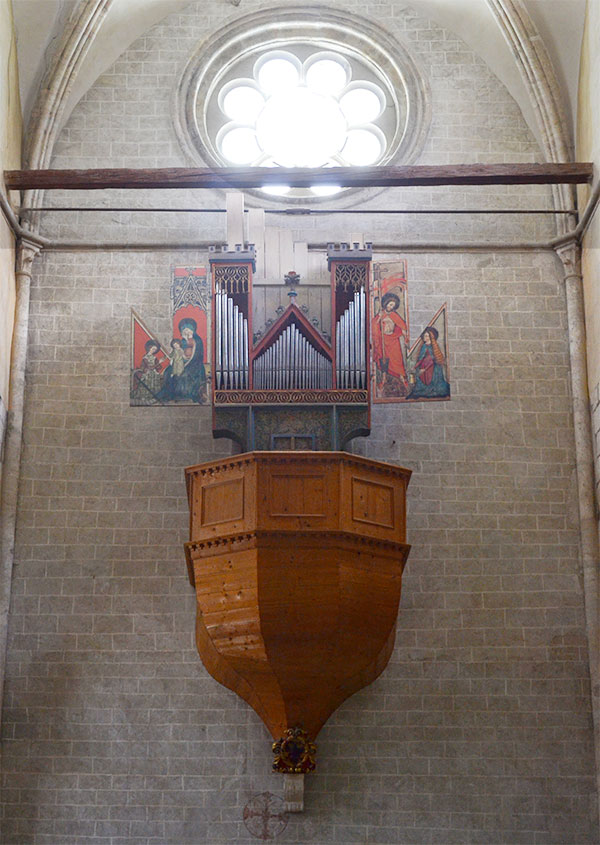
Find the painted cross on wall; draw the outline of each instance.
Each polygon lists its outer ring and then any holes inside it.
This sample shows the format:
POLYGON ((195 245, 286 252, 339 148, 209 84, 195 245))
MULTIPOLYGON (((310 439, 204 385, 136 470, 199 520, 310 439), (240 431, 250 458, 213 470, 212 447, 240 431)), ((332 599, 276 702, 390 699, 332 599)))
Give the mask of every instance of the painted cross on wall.
POLYGON ((390 262, 374 262, 373 267, 373 281, 371 289, 371 370, 372 400, 377 403, 392 403, 450 399, 450 385, 448 365, 447 305, 443 304, 424 328, 414 343, 410 345, 407 275, 407 264, 404 259, 390 262))
POLYGON ((133 309, 131 319, 131 347, 132 353, 131 368, 130 405, 209 404, 210 367, 205 352, 210 348, 208 331, 210 306, 210 288, 205 267, 177 267, 173 270, 171 288, 172 320, 172 335, 167 342, 161 342, 156 335, 133 309))

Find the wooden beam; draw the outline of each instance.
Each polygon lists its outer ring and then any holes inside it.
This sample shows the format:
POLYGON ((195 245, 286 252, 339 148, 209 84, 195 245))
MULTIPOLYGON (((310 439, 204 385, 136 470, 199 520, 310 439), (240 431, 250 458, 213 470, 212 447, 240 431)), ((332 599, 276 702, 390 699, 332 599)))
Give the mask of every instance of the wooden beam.
POLYGON ((69 190, 122 189, 171 189, 194 188, 246 189, 258 188, 272 184, 287 184, 293 187, 307 187, 318 184, 333 184, 345 187, 382 187, 405 186, 561 184, 579 184, 592 182, 593 168, 592 163, 575 163, 545 164, 470 164, 466 165, 346 167, 318 168, 195 168, 51 170, 5 170, 6 187, 10 190, 51 189, 69 190))

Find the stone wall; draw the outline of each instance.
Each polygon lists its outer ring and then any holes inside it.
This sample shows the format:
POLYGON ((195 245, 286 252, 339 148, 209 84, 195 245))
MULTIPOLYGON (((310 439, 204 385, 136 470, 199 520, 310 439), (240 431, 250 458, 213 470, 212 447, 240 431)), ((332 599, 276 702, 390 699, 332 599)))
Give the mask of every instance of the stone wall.
MULTIPOLYGON (((0 171, 20 167, 21 124, 15 37, 13 26, 11 3, 4 3, 0 8, 0 55, 1 59, 0 82, 0 171)), ((11 346, 14 320, 15 298, 15 263, 14 238, 11 230, 3 215, 0 214, 0 397, 7 406, 9 401, 9 377, 11 346)))
MULTIPOLYGON (((598 405, 600 386, 600 293, 597 282, 600 259, 600 224, 597 212, 592 219, 582 245, 582 268, 584 275, 585 312, 586 320, 589 386, 590 390, 592 419, 595 453, 596 503, 600 502, 600 421, 598 405)), ((598 124, 598 116, 595 109, 595 92, 600 79, 600 10, 597 3, 588 3, 586 21, 582 49, 577 130, 577 157, 581 160, 598 162, 600 155, 600 134, 598 124)), ((579 193, 582 206, 589 200, 591 189, 581 187, 579 193)))
MULTIPOLYGON (((560 265, 552 252, 426 252, 407 255, 413 338, 443 303, 448 302, 452 401, 374 407, 372 436, 356 450, 414 469, 409 492, 409 540, 413 546, 406 571, 395 653, 382 678, 341 706, 318 736, 318 772, 307 778, 306 813, 290 818, 278 841, 289 843, 593 843, 597 838, 589 679, 583 612, 565 311, 560 265)), ((281 777, 270 774, 270 740, 251 708, 207 676, 194 647, 194 596, 187 580, 182 546, 188 530, 182 467, 229 453, 227 441, 212 441, 210 408, 129 407, 129 323, 131 306, 166 337, 169 327, 169 280, 172 266, 205 264, 202 251, 134 251, 48 251, 37 260, 33 287, 25 437, 3 726, 3 840, 37 845, 254 842, 243 821, 244 806, 259 792, 282 793, 281 777)), ((182 164, 167 109, 178 74, 199 38, 223 22, 231 7, 194 4, 150 31, 100 80, 74 112, 60 140, 53 166, 145 166, 182 164)), ((540 155, 514 103, 482 63, 455 38, 402 8, 355 7, 408 40, 427 70, 436 109, 424 161, 527 159, 540 155)), ((162 241, 223 238, 223 218, 109 215, 48 216, 44 233, 63 239, 162 241)), ((453 217, 426 224, 411 218, 398 225, 362 218, 359 226, 333 219, 339 231, 372 231, 375 237, 462 238, 465 232, 453 217)), ((468 235, 491 238, 548 232, 544 218, 468 222, 468 235)), ((547 190, 498 192, 507 202, 548 202, 547 190)), ((441 206, 474 201, 465 191, 435 194, 441 206)), ((198 199, 177 192, 152 198, 157 205, 198 199)), ((333 234, 318 220, 312 237, 325 241, 333 234)), ((399 201, 392 192, 375 197, 375 206, 399 201)), ((118 203, 101 195, 83 201, 118 203)))
POLYGON ((600 383, 591 392, 591 400, 590 404, 592 423, 592 433, 594 454, 595 472, 595 488, 596 502, 600 502, 600 383))
MULTIPOLYGON (((563 299, 556 259, 544 254, 413 255, 408 263, 413 326, 421 326, 444 300, 450 307, 452 402, 374 408, 372 437, 362 445, 367 455, 413 468, 409 500, 409 538, 413 546, 405 578, 395 655, 381 679, 343 705, 319 736, 319 771, 307 781, 307 813, 291 819, 282 842, 543 842, 595 842, 593 770, 586 649, 583 621, 563 299)), ((170 265, 189 262, 190 256, 120 253, 103 255, 47 254, 39 264, 32 306, 28 409, 4 719, 5 829, 6 842, 252 842, 242 822, 243 807, 255 792, 281 792, 281 783, 269 770, 269 738, 252 710, 206 675, 193 644, 194 603, 182 552, 188 526, 182 467, 226 453, 226 441, 211 441, 209 408, 128 407, 129 306, 157 320, 167 312, 170 265)))

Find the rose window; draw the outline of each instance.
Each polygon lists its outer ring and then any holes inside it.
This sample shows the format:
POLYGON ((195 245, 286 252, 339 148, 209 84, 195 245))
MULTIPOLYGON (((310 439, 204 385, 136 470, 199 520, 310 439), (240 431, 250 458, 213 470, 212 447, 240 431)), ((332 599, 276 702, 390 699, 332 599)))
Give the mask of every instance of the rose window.
MULTIPOLYGON (((229 22, 191 56, 176 89, 174 118, 177 134, 188 160, 198 166, 317 168, 409 163, 416 160, 425 142, 430 118, 429 97, 426 83, 406 46, 373 23, 342 9, 288 5, 275 11, 266 9, 229 22)), ((308 188, 270 185, 259 190, 264 201, 266 191, 274 202, 299 203, 338 194, 338 200, 369 189, 342 188, 332 182, 308 188)))
MULTIPOLYGON (((269 51, 254 62, 251 77, 233 79, 224 84, 218 93, 218 105, 224 122, 216 134, 216 146, 225 163, 234 166, 320 167, 376 164, 384 157, 387 147, 386 135, 378 123, 384 114, 386 106, 386 95, 380 85, 360 77, 346 58, 337 53, 318 51, 303 61, 290 51, 269 51)), ((334 194, 341 190, 338 186, 320 185, 310 189, 307 195, 322 196, 334 194)), ((292 192, 289 187, 282 185, 263 189, 269 193, 282 196, 292 192)))

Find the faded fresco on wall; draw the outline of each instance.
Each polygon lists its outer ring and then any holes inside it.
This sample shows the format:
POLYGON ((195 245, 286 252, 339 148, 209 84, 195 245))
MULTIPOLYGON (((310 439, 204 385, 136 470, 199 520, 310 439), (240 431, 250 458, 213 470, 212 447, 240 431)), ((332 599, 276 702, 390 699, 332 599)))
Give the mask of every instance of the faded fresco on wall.
POLYGON ((172 317, 172 336, 162 342, 133 309, 131 321, 131 372, 130 405, 209 404, 210 368, 207 353, 209 347, 208 324, 210 292, 206 269, 202 267, 189 268, 177 267, 173 270, 171 289, 172 317))
POLYGON ((409 402, 423 400, 444 400, 450 398, 450 385, 448 367, 447 305, 442 305, 411 347, 408 302, 407 265, 405 259, 391 262, 374 262, 373 267, 373 280, 371 288, 371 350, 372 398, 374 402, 409 402))

